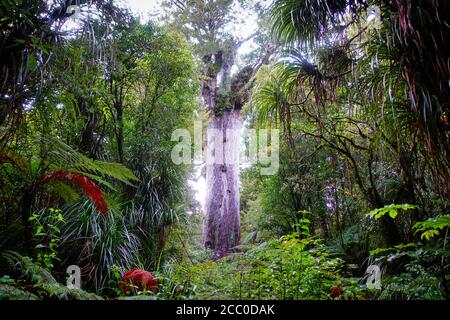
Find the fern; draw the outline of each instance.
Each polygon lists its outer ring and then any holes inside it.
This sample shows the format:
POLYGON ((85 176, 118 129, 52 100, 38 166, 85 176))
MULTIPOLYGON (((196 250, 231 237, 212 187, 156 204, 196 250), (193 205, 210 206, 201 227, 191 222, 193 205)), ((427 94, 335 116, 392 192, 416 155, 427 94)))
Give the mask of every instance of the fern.
POLYGON ((61 182, 54 181, 53 183, 48 185, 49 191, 50 192, 58 194, 64 201, 66 203, 70 203, 81 200, 79 194, 75 191, 73 187, 68 185, 68 184, 61 182))
POLYGON ((105 186, 111 190, 116 190, 108 180, 112 179, 120 181, 133 187, 133 183, 139 180, 131 170, 121 164, 92 160, 54 137, 44 136, 38 138, 35 143, 45 147, 45 152, 40 161, 36 162, 39 166, 32 166, 29 161, 9 148, 5 147, 0 154, 0 164, 5 163, 10 163, 27 177, 27 182, 30 186, 36 184, 33 180, 36 176, 46 172, 47 174, 41 176, 38 181, 39 183, 48 182, 52 182, 48 190, 59 195, 67 202, 77 201, 79 197, 73 187, 80 189, 86 196, 92 200, 99 212, 105 214, 108 208, 101 189, 93 181, 105 186))
POLYGON ((39 300, 38 296, 37 296, 30 292, 15 287, 15 286, 7 284, 0 284, 0 301, 3 300, 39 300))
POLYGON ((50 272, 36 264, 33 261, 30 257, 23 256, 16 252, 12 251, 7 251, 2 254, 3 258, 7 261, 12 269, 20 272, 22 276, 32 283, 47 283, 53 285, 57 284, 57 282, 51 274, 50 272))
POLYGON ((86 196, 90 198, 95 205, 97 210, 103 214, 104 214, 108 211, 108 207, 105 200, 104 200, 102 192, 100 188, 88 178, 82 175, 64 170, 59 170, 52 173, 41 178, 40 182, 46 183, 54 181, 58 181, 65 182, 76 185, 79 188, 84 192, 86 196))
POLYGON ((100 296, 78 289, 71 289, 57 282, 50 272, 33 262, 31 258, 23 256, 16 252, 10 251, 6 251, 2 255, 9 264, 13 270, 18 271, 24 279, 26 283, 23 289, 21 282, 13 282, 15 283, 0 286, 0 297, 17 300, 20 299, 33 300, 40 299, 75 300, 103 300, 100 296))
POLYGON ((60 169, 64 169, 81 174, 104 185, 113 190, 115 190, 113 186, 105 180, 108 177, 115 179, 132 186, 133 182, 137 182, 139 179, 134 175, 132 171, 123 165, 118 163, 113 163, 91 159, 85 156, 64 143, 53 137, 42 137, 38 138, 47 145, 49 150, 47 155, 49 170, 54 171, 60 169))

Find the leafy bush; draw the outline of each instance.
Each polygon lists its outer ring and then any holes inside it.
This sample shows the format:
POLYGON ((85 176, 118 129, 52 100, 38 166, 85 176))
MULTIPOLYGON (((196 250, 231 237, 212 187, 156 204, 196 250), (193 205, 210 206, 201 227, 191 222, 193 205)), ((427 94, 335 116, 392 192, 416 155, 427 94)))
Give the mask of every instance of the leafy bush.
MULTIPOLYGON (((450 226, 450 215, 439 215, 424 221, 418 222, 413 226, 416 234, 420 232, 420 238, 427 243, 417 242, 402 244, 387 248, 376 248, 370 252, 369 264, 381 265, 386 270, 381 291, 377 298, 382 299, 450 299, 448 273, 450 266, 448 259, 450 252, 447 247, 448 235, 448 230, 450 226), (438 238, 445 229, 445 237, 438 238)), ((406 211, 417 207, 409 204, 397 205, 392 204, 372 211, 368 215, 377 219, 388 213, 391 218, 396 218, 400 209, 406 211)))
POLYGON ((382 289, 377 298, 382 300, 387 299, 428 300, 445 299, 448 288, 448 281, 444 271, 448 269, 449 265, 445 263, 444 255, 448 257, 449 251, 434 248, 426 247, 421 244, 409 244, 407 245, 400 245, 393 248, 378 250, 373 254, 378 255, 375 261, 383 265, 386 270, 386 274, 382 279, 382 289), (381 252, 385 253, 380 255, 381 252))
POLYGON ((52 269, 54 266, 54 261, 59 261, 57 250, 60 240, 61 231, 57 224, 65 222, 60 209, 49 208, 49 210, 42 210, 38 213, 32 214, 29 219, 33 226, 34 230, 34 237, 39 239, 39 243, 35 247, 37 254, 37 261, 47 269, 52 269))
MULTIPOLYGON (((179 264, 176 270, 166 279, 161 282, 162 287, 172 280, 171 292, 162 290, 161 296, 182 299, 330 299, 330 287, 339 283, 350 284, 348 280, 341 278, 345 275, 341 269, 344 265, 341 259, 331 257, 320 240, 309 238, 299 239, 299 234, 295 233, 291 235, 257 245, 251 245, 243 248, 245 252, 233 254, 218 261, 209 260, 199 263, 186 266, 179 264)), ((352 287, 357 287, 353 282, 352 287)))

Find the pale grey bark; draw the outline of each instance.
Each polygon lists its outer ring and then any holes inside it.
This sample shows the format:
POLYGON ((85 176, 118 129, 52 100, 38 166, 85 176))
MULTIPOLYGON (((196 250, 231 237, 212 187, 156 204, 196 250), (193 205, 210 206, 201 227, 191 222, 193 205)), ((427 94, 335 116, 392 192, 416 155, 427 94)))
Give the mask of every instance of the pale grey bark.
MULTIPOLYGON (((204 243, 206 247, 214 251, 216 258, 220 258, 230 253, 240 242, 240 210, 239 187, 239 162, 241 121, 240 110, 246 101, 253 82, 254 75, 263 64, 267 64, 274 50, 271 45, 264 48, 263 55, 256 65, 244 68, 232 80, 231 73, 238 47, 244 42, 240 41, 234 46, 231 51, 226 54, 219 52, 213 56, 216 63, 220 58, 221 64, 220 69, 208 68, 206 74, 210 79, 202 81, 202 95, 206 106, 212 111, 208 131, 214 130, 219 136, 219 140, 208 137, 207 149, 216 151, 213 163, 208 163, 206 173, 208 192, 206 202, 206 214, 204 226, 204 243), (229 98, 228 105, 225 111, 216 112, 217 104, 216 98, 218 94, 227 95, 229 98), (219 73, 221 80, 219 86, 217 81, 219 73), (220 153, 218 148, 222 148, 220 153)), ((204 57, 204 61, 212 62, 211 56, 204 57)))
POLYGON ((216 258, 219 258, 229 253, 231 249, 239 244, 240 236, 240 222, 239 179, 239 167, 240 131, 241 125, 240 110, 233 109, 220 115, 213 116, 208 127, 210 133, 217 132, 218 136, 209 135, 208 140, 208 149, 215 151, 213 159, 209 159, 212 163, 207 163, 206 175, 208 190, 206 205, 206 211, 205 232, 204 236, 205 246, 215 251, 216 258))

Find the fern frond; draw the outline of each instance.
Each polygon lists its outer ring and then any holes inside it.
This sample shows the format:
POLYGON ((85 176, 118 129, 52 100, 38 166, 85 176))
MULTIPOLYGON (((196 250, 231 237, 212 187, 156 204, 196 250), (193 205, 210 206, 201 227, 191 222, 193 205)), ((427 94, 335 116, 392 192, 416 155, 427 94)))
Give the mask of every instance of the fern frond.
POLYGON ((39 298, 31 292, 20 289, 15 287, 16 286, 5 284, 0 284, 0 300, 39 300, 39 298))
POLYGON ((94 162, 100 169, 100 171, 124 183, 129 185, 133 185, 132 182, 136 182, 140 180, 134 175, 132 171, 123 165, 119 163, 112 162, 98 161, 98 160, 94 162))
POLYGON ((126 184, 130 185, 139 180, 130 169, 119 163, 110 163, 103 161, 99 161, 93 160, 73 149, 58 139, 51 137, 41 137, 40 140, 47 144, 49 149, 47 157, 48 157, 49 169, 52 171, 63 169, 78 173, 91 179, 111 189, 114 189, 111 184, 106 181, 105 178, 112 178, 120 181, 126 184))
POLYGON ((51 274, 50 272, 34 263, 30 257, 23 256, 16 252, 12 251, 6 251, 2 253, 3 258, 8 262, 12 269, 20 272, 22 276, 26 278, 29 282, 35 283, 44 282, 50 284, 57 284, 57 282, 51 274))
POLYGON ((51 298, 61 300, 102 300, 103 298, 94 294, 85 291, 80 289, 71 289, 64 285, 57 282, 48 270, 45 269, 34 263, 32 259, 13 251, 6 251, 1 254, 13 269, 20 272, 27 282, 31 282, 32 286, 28 286, 26 291, 11 285, 0 285, 0 298, 5 299, 18 300, 22 299, 31 300, 44 299, 51 298))
POLYGON ((69 183, 76 186, 82 190, 84 194, 92 200, 95 205, 96 209, 104 215, 108 211, 108 207, 102 193, 101 189, 93 182, 88 178, 80 174, 64 170, 59 170, 43 177, 39 180, 43 183, 47 183, 53 181, 69 183))
POLYGON ((74 189, 74 188, 65 183, 56 181, 49 185, 49 191, 56 194, 61 197, 64 201, 66 203, 71 203, 80 200, 80 196, 79 195, 74 189))

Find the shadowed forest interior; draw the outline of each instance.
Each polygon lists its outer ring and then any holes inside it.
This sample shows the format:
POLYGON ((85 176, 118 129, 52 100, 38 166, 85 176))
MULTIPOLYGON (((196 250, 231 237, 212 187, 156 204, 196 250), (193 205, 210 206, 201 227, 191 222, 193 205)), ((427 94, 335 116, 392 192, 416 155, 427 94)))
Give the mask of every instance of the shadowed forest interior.
POLYGON ((0 300, 94 300, 98 299, 201 300, 221 299, 276 300, 450 300, 449 230, 450 222, 450 4, 449 0, 179 0, 147 1, 152 14, 143 15, 129 7, 136 1, 100 0, 1 0, 0 13, 0 300), (256 154, 239 157, 254 145, 256 154))

